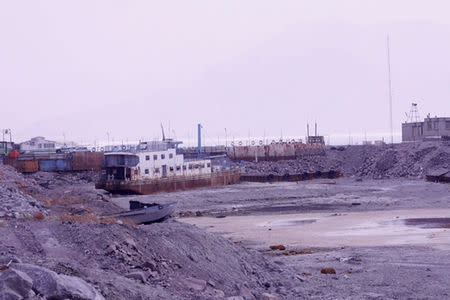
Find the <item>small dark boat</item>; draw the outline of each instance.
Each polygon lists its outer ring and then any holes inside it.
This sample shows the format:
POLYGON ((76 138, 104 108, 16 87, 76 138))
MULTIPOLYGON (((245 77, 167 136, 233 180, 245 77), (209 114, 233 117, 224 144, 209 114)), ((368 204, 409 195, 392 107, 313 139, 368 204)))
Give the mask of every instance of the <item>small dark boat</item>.
POLYGON ((104 216, 104 218, 116 218, 121 220, 130 221, 137 224, 146 224, 161 221, 168 217, 173 213, 178 202, 173 202, 165 204, 159 204, 153 203, 149 204, 136 201, 130 201, 130 211, 127 211, 115 214, 104 216))

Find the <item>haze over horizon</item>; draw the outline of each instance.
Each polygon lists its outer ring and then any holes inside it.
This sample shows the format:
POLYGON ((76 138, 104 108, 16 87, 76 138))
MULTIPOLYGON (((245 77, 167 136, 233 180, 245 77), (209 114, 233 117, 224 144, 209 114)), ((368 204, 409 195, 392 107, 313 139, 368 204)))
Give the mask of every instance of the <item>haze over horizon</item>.
POLYGON ((19 142, 36 136, 87 143, 107 140, 107 131, 116 141, 127 140, 151 139, 160 137, 160 123, 178 139, 193 140, 196 135, 196 123, 203 123, 206 140, 224 142, 226 129, 228 138, 267 137, 305 137, 307 123, 318 123, 320 133, 339 143, 347 141, 350 134, 358 141, 366 134, 374 139, 389 138, 389 129, 386 36, 390 35, 394 128, 397 142, 411 102, 417 102, 422 119, 429 113, 433 116, 450 116, 450 36, 449 1, 353 1, 281 1, 276 3, 269 1, 164 1, 78 1, 74 2, 50 1, 27 1, 26 6, 19 2, 1 1, 0 28, 2 43, 0 50, 0 94, 2 114, 0 128, 11 128, 14 140, 19 142))

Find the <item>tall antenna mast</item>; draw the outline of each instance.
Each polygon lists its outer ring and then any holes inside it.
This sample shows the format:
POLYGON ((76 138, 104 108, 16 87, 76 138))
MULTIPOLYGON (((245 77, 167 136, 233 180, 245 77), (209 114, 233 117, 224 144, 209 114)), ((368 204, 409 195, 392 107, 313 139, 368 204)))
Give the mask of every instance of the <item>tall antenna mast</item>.
POLYGON ((388 70, 388 75, 389 95, 389 104, 390 124, 390 128, 391 140, 391 144, 393 144, 393 126, 392 107, 392 93, 391 78, 391 74, 390 55, 390 48, 389 35, 387 35, 387 50, 388 70))

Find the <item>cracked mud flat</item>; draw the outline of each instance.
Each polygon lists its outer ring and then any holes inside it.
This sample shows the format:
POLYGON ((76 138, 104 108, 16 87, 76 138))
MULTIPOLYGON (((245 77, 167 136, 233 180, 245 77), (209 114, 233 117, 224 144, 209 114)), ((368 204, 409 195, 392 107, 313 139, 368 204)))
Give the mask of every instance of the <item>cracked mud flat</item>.
MULTIPOLYGON (((277 183, 273 184, 247 183, 227 187, 157 195, 131 197, 143 201, 171 201, 175 199, 181 201, 178 209, 182 216, 179 220, 222 235, 239 245, 258 250, 282 268, 293 268, 301 281, 299 285, 307 298, 325 299, 449 299, 450 273, 450 230, 447 226, 450 215, 450 186, 417 180, 400 179, 390 180, 370 180, 356 181, 352 178, 341 178, 331 184, 320 180, 296 183, 277 183), (336 274, 324 275, 319 271, 327 266, 336 269, 336 274), (270 250, 269 245, 286 245, 286 251, 270 250)), ((115 198, 116 203, 123 205, 129 198, 115 198)))

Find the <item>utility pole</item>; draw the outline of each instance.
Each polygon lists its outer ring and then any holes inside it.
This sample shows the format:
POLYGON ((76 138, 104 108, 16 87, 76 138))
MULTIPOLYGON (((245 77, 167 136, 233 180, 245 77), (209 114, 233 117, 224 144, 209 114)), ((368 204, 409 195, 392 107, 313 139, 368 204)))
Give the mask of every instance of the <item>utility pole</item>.
POLYGON ((226 143, 225 147, 227 148, 227 129, 225 128, 224 127, 225 131, 225 143, 226 143))
POLYGON ((390 47, 389 34, 387 37, 387 52, 388 72, 388 76, 389 96, 389 105, 390 125, 390 129, 391 141, 391 145, 393 145, 393 119, 392 114, 393 116, 392 107, 392 94, 391 75, 390 55, 390 47))
POLYGON ((198 127, 198 153, 199 157, 202 153, 202 149, 201 138, 201 132, 202 126, 199 122, 198 127))

